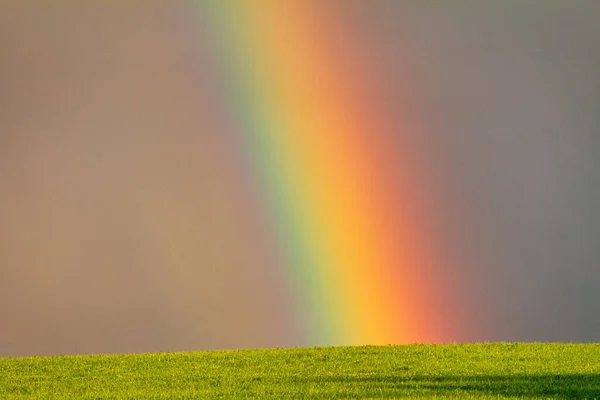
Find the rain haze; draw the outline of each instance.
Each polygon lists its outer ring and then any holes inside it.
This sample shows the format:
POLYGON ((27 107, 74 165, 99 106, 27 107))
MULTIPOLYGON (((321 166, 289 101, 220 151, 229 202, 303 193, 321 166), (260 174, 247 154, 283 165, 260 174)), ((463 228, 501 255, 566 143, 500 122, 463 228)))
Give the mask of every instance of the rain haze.
MULTIPOLYGON (((260 218, 261 199, 243 166, 243 157, 229 131, 219 73, 210 57, 212 43, 203 40, 203 26, 190 26, 188 2, 133 1, 126 4, 66 1, 58 5, 25 1, 0 4, 0 356, 173 351, 305 345, 293 309, 275 244, 260 218)), ((450 289, 466 300, 471 320, 446 341, 597 341, 600 336, 600 290, 600 132, 600 6, 596 0, 554 1, 383 1, 338 3, 354 15, 366 39, 386 63, 411 64, 411 103, 419 116, 430 152, 425 156, 434 175, 428 184, 436 188, 435 227, 443 245, 443 258, 459 284, 450 289)), ((393 75, 388 88, 390 99, 405 86, 393 75)))

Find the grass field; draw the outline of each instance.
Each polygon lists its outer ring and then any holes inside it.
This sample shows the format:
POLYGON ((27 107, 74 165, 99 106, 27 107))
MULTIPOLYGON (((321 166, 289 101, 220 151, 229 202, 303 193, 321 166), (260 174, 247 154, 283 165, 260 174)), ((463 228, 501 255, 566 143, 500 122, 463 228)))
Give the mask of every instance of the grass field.
POLYGON ((361 347, 330 347, 306 349, 286 349, 126 355, 45 357, 0 359, 0 399, 125 399, 298 398, 321 399, 346 398, 451 398, 592 399, 600 399, 600 344, 499 344, 375 346, 361 347))

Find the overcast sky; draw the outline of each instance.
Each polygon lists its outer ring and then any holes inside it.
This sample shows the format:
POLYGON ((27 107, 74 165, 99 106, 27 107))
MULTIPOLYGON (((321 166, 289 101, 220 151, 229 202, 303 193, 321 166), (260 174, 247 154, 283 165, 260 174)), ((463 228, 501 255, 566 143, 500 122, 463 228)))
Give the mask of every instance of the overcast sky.
MULTIPOLYGON (((24 1, 0 4, 0 356, 286 346, 303 345, 297 324, 286 310, 291 310, 284 281, 268 234, 257 235, 257 195, 239 183, 245 180, 229 161, 237 157, 211 102, 218 94, 201 38, 191 40, 184 26, 185 2, 133 2, 119 6, 106 3, 65 1, 59 7, 24 1)), ((438 194, 436 224, 447 264, 457 278, 452 290, 467 300, 471 319, 450 341, 597 341, 600 336, 600 137, 600 6, 596 0, 382 1, 340 2, 340 12, 353 12, 360 19, 361 31, 387 63, 410 64, 413 107, 419 116, 430 152, 425 155, 433 170, 431 185, 438 194)), ((389 95, 406 90, 404 77, 390 76, 389 95)))

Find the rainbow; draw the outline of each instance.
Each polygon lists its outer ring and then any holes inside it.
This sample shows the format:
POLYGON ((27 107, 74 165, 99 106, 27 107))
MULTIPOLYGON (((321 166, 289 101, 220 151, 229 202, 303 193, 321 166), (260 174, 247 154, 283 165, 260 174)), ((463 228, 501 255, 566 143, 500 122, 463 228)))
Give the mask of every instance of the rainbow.
POLYGON ((415 156, 420 151, 419 126, 408 111, 385 103, 385 77, 395 74, 383 62, 371 62, 374 56, 360 31, 351 28, 353 21, 331 2, 262 0, 258 2, 216 0, 194 3, 194 9, 211 38, 222 81, 226 87, 230 119, 234 121, 231 132, 249 163, 264 204, 265 222, 277 239, 295 308, 307 345, 347 344, 382 344, 443 341, 447 334, 447 326, 434 276, 440 278, 423 223, 426 214, 419 183, 423 176, 415 156))

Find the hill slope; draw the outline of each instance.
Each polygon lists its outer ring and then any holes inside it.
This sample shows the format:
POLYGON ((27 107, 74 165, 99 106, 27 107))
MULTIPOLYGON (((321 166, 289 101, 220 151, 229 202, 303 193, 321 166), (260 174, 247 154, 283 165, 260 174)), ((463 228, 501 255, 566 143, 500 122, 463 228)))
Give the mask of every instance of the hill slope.
POLYGON ((320 399, 343 398, 516 398, 530 399, 565 398, 600 398, 600 344, 525 344, 490 344, 329 347, 306 349, 285 349, 125 355, 44 357, 13 359, 0 359, 0 399, 179 399, 202 398, 307 398, 320 399))

